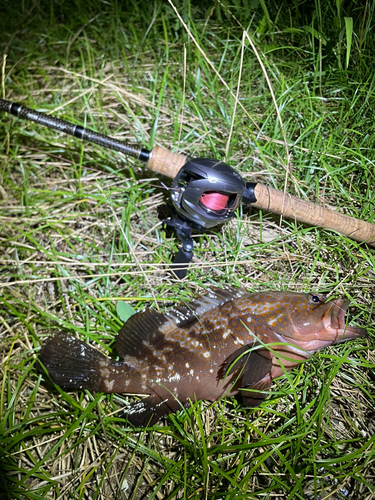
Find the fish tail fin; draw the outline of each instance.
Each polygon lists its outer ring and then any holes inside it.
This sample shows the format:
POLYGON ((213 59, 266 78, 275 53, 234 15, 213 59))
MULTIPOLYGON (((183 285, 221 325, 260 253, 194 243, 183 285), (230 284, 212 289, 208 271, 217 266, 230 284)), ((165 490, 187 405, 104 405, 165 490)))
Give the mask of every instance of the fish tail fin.
MULTIPOLYGON (((86 389, 98 391, 105 391, 105 384, 101 373, 103 367, 110 366, 111 360, 99 351, 86 343, 70 335, 61 332, 47 339, 40 352, 39 360, 48 372, 51 379, 56 385, 71 389, 86 389)), ((43 367, 39 366, 39 370, 43 372, 43 367)))

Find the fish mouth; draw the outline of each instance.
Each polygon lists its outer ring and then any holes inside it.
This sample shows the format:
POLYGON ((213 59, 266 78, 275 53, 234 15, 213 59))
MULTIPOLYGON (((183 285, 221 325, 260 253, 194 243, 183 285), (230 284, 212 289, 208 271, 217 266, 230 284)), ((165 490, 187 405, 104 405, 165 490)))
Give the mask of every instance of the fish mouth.
POLYGON ((367 334, 367 330, 363 328, 348 325, 346 319, 346 314, 350 304, 350 301, 341 299, 337 299, 329 303, 330 307, 326 312, 323 319, 327 329, 336 332, 334 343, 337 343, 365 336, 367 334))

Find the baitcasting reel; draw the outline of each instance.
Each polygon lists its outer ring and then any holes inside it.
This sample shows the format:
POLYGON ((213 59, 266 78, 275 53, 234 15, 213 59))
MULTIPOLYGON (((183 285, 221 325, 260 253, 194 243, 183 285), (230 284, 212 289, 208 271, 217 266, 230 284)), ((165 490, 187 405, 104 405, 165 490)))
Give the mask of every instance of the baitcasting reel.
POLYGON ((255 183, 246 183, 238 173, 225 163, 212 159, 198 158, 187 161, 179 170, 173 182, 171 190, 171 197, 177 216, 163 221, 166 225, 173 226, 183 245, 174 259, 173 266, 175 274, 182 279, 186 274, 186 267, 192 258, 193 250, 192 229, 206 230, 229 221, 234 217, 235 211, 242 202, 249 204, 256 201, 254 194, 255 183))
POLYGON ((20 118, 26 119, 74 136, 120 152, 148 163, 148 169, 175 178, 171 190, 171 197, 175 212, 174 216, 164 220, 165 224, 174 228, 183 245, 175 258, 171 267, 176 275, 181 279, 186 276, 188 265, 193 257, 193 250, 192 229, 207 230, 232 219, 242 200, 246 203, 255 202, 254 189, 255 184, 251 183, 247 184, 237 172, 226 164, 216 160, 200 158, 187 161, 185 156, 167 151, 163 148, 157 146, 151 151, 135 145, 130 145, 83 127, 31 109, 16 103, 0 99, 0 110, 6 111, 20 118))

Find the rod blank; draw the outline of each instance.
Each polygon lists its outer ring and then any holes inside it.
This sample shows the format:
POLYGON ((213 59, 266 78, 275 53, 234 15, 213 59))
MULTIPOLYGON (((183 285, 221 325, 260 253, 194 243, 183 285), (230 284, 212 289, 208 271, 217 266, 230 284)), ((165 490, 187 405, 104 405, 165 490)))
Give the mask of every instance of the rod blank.
POLYGON ((49 115, 31 109, 16 103, 2 99, 0 99, 0 110, 8 112, 22 119, 25 119, 73 136, 80 139, 93 143, 103 147, 121 152, 125 155, 134 157, 142 161, 147 162, 151 152, 136 145, 134 146, 125 143, 105 135, 101 134, 89 129, 49 115))

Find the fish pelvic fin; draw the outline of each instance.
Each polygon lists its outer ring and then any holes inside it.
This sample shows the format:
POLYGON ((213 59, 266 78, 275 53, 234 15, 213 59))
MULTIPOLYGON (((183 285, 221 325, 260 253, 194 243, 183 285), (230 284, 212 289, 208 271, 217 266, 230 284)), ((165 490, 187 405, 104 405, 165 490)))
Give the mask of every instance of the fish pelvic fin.
POLYGON ((43 366, 47 371, 53 383, 62 387, 70 389, 86 389, 107 392, 105 389, 105 381, 102 375, 103 367, 111 365, 111 360, 99 351, 88 344, 74 337, 63 332, 59 332, 48 339, 42 347, 39 357, 39 361, 42 365, 37 368, 43 373, 43 366))
POLYGON ((240 389, 240 393, 242 397, 242 403, 245 408, 255 407, 259 406, 268 395, 267 392, 256 392, 259 391, 267 391, 270 389, 272 381, 270 375, 266 375, 264 378, 255 384, 248 388, 244 387, 240 389))

